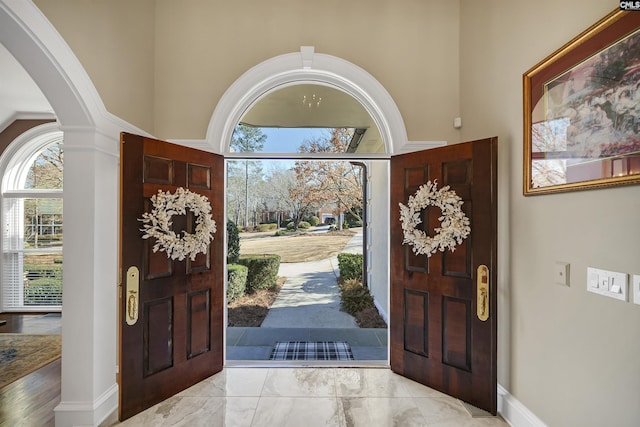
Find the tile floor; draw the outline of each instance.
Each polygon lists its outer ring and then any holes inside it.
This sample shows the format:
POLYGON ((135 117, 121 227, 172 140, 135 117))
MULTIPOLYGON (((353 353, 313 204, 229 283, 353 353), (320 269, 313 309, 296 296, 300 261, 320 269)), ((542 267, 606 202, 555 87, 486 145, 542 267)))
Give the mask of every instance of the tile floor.
POLYGON ((120 424, 124 426, 222 426, 281 427, 350 426, 383 427, 387 426, 470 427, 509 426, 501 417, 472 417, 460 401, 397 375, 385 368, 228 368, 200 383, 120 424))

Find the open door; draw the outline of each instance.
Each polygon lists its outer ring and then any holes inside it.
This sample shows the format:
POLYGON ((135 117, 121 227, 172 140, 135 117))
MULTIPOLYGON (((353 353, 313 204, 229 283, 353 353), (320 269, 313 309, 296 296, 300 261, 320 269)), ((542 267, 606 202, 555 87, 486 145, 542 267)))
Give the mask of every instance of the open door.
MULTIPOLYGON (((123 132, 121 136, 121 196, 120 303, 119 388, 119 418, 124 420, 204 379, 221 370, 223 362, 224 264, 224 162, 221 156, 123 132), (188 256, 183 261, 170 259, 164 251, 153 252, 154 238, 143 239, 141 217, 152 209, 150 198, 160 190, 174 193, 180 187, 206 197, 212 208, 212 217, 216 224, 217 231, 206 253, 199 253, 193 261, 188 256)), ((193 213, 187 210, 187 215, 172 215, 174 233, 194 233, 195 221, 193 213)))
MULTIPOLYGON (((497 138, 493 138, 391 157, 391 342, 390 363, 393 371, 495 414, 497 409, 497 298, 496 291, 497 249, 497 138), (407 204, 407 200, 423 183, 436 180, 439 189, 447 184, 464 202, 462 209, 470 221, 471 234, 453 251, 437 252, 430 257, 414 254, 409 245, 403 245, 403 232, 401 227, 399 203, 407 204)), ((422 227, 432 237, 435 228, 440 227, 441 210, 435 206, 422 210, 422 227)))

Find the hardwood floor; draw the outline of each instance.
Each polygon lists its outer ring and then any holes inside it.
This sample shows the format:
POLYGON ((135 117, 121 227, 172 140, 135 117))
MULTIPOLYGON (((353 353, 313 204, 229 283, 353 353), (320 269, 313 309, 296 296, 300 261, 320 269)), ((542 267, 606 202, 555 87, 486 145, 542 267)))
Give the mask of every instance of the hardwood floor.
POLYGON ((59 359, 38 370, 0 389, 0 426, 55 426, 55 421, 54 409, 60 401, 61 383, 61 363, 59 359))
MULTIPOLYGON (((59 359, 33 372, 0 389, 0 426, 55 426, 54 408, 60 403, 61 384, 61 363, 59 359)), ((37 334, 60 333, 60 318, 44 316, 43 314, 0 314, 0 320, 8 320, 5 325, 0 326, 0 333, 28 333, 37 334)))

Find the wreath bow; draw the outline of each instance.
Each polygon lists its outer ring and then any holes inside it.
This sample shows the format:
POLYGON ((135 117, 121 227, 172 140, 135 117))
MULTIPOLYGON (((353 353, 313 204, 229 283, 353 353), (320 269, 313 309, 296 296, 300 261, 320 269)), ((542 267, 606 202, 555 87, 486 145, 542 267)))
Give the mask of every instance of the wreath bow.
POLYGON ((407 205, 399 203, 402 227, 404 239, 402 244, 409 244, 416 255, 425 255, 429 257, 438 250, 442 252, 446 249, 453 251, 470 233, 470 221, 461 209, 463 201, 448 185, 437 190, 437 179, 426 183, 419 187, 415 194, 409 197, 407 205), (421 223, 420 212, 429 206, 435 206, 441 209, 442 215, 438 218, 442 225, 434 229, 435 234, 432 238, 424 231, 417 229, 416 226, 421 223))

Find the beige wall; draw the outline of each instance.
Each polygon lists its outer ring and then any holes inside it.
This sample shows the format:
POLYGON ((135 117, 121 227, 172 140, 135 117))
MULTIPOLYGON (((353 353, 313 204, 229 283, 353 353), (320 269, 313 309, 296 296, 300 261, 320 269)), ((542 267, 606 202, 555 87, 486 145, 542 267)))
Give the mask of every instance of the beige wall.
POLYGON ((461 4, 461 97, 463 124, 462 136, 466 140, 498 134, 500 146, 499 173, 500 213, 499 273, 501 309, 499 352, 499 381, 528 408, 550 426, 637 426, 640 421, 640 332, 640 306, 586 292, 586 270, 588 266, 640 274, 640 186, 529 197, 522 196, 523 131, 522 108, 522 74, 619 5, 617 0, 586 0, 578 3, 543 0, 532 2, 493 0, 480 2, 467 0, 461 4), (567 288, 553 283, 552 270, 555 260, 571 263, 571 286, 567 288))
POLYGON ((36 4, 51 22, 69 45, 87 72, 109 112, 152 134, 154 118, 154 48, 155 26, 155 0, 103 0, 97 1, 75 0, 34 0, 36 4))
POLYGON ((410 140, 456 140, 460 137, 451 124, 459 109, 458 78, 458 26, 459 2, 439 0, 403 0, 399 2, 384 0, 331 0, 319 2, 280 0, 266 1, 187 1, 159 0, 158 4, 156 68, 157 72, 156 99, 156 134, 164 138, 203 138, 209 121, 217 102, 226 89, 245 71, 260 62, 281 54, 299 51, 301 45, 315 45, 316 52, 337 56, 364 68, 383 84, 400 107, 410 140))
POLYGON ((317 52, 341 57, 365 69, 383 84, 397 103, 404 118, 410 140, 459 140, 459 131, 452 127, 453 118, 459 115, 459 84, 458 27, 459 1, 441 0, 404 0, 397 2, 382 0, 331 0, 320 2, 277 0, 270 1, 150 0, 141 1, 117 0, 36 0, 38 5, 61 33, 90 75, 109 111, 163 139, 204 139, 211 116, 222 94, 240 75, 256 64, 280 54, 298 52, 301 45, 314 45, 317 52))
POLYGON ((36 0, 38 4, 71 46, 91 77, 109 111, 159 137, 181 139, 202 139, 219 97, 246 69, 276 55, 298 51, 301 45, 314 45, 317 52, 339 56, 367 70, 389 91, 402 113, 410 140, 445 140, 453 142, 497 135, 500 141, 499 176, 499 259, 500 309, 499 382, 549 426, 632 426, 640 419, 640 344, 638 331, 640 307, 586 292, 586 267, 591 266, 631 273, 640 273, 639 223, 640 186, 531 197, 522 197, 522 73, 618 5, 614 0, 585 0, 581 2, 533 1, 366 0, 309 2, 242 0, 234 1, 174 0, 36 0), (553 284, 552 269, 555 261, 571 262, 571 288, 553 284), (463 116, 462 131, 452 129, 452 118, 463 116))

